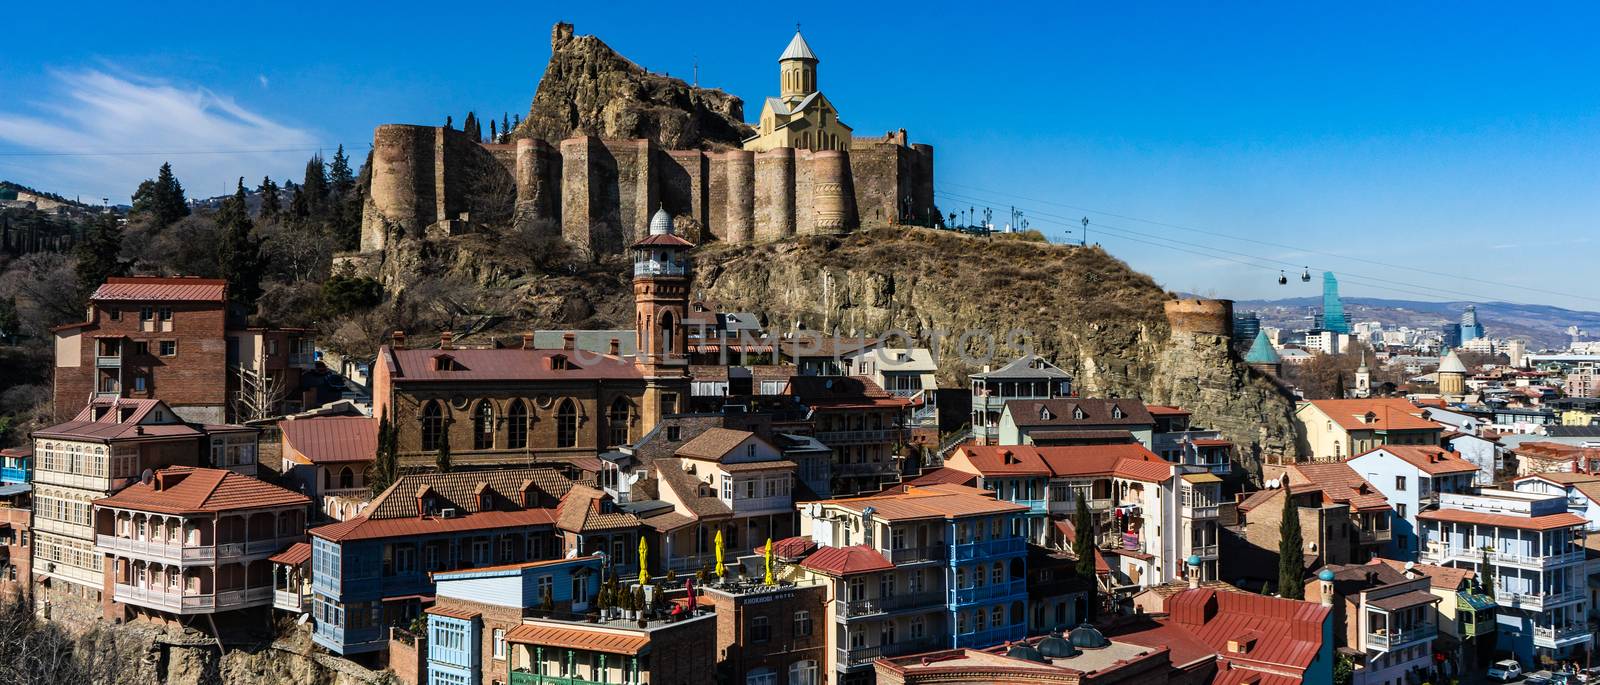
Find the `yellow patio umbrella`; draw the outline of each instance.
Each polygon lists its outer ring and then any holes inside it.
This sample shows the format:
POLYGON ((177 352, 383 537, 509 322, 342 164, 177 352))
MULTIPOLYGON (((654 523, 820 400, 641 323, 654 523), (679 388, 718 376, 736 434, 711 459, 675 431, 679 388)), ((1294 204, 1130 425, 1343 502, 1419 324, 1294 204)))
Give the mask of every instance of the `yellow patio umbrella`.
POLYGON ((714 539, 715 547, 715 559, 716 565, 714 569, 716 575, 720 580, 724 576, 726 571, 724 560, 724 542, 722 530, 718 528, 714 539))
POLYGON ((769 537, 766 544, 764 557, 765 563, 765 571, 764 584, 769 585, 774 585, 775 581, 773 573, 773 540, 769 537))
POLYGON ((650 577, 647 564, 648 546, 645 538, 641 536, 639 542, 638 550, 639 560, 639 582, 640 586, 649 584, 650 577))

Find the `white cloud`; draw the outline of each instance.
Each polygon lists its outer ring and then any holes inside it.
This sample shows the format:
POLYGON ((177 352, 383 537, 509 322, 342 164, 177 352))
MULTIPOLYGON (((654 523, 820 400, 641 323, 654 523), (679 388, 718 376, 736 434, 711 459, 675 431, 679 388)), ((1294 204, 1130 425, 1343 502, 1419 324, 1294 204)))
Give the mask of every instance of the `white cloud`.
POLYGON ((269 88, 269 79, 263 74, 258 74, 258 80, 262 88, 269 88))
POLYGON ((0 155, 0 177, 70 196, 82 194, 86 200, 109 196, 113 203, 126 203, 140 181, 153 176, 163 161, 169 161, 191 197, 218 195, 242 175, 252 187, 265 175, 297 174, 318 143, 312 132, 275 121, 239 106, 232 98, 201 87, 185 88, 159 81, 113 75, 97 70, 52 72, 55 88, 25 111, 0 110, 0 144, 9 152, 43 153, 31 155, 0 155))

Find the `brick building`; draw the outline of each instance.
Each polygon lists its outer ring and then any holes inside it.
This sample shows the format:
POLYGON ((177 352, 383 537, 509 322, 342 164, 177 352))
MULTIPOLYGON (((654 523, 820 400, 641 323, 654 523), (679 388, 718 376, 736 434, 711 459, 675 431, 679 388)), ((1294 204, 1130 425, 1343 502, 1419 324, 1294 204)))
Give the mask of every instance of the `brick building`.
POLYGON ((32 553, 32 533, 31 529, 32 509, 30 483, 0 485, 0 596, 14 597, 27 594, 31 586, 32 553))
POLYGON ((826 588, 820 584, 754 585, 724 588, 705 586, 701 600, 716 607, 718 680, 723 682, 762 683, 769 685, 819 685, 827 672, 827 615, 826 588))
POLYGON ((865 377, 847 376, 795 376, 789 382, 789 393, 801 404, 811 409, 816 439, 832 449, 831 476, 831 491, 822 495, 836 497, 875 492, 897 479, 902 472, 904 456, 902 450, 910 441, 910 401, 887 392, 865 377))

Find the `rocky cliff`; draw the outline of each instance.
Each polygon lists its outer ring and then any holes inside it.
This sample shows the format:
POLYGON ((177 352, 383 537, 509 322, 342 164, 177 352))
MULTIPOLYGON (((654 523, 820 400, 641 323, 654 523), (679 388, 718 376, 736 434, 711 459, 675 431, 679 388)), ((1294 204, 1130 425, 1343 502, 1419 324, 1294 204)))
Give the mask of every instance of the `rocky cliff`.
POLYGON ((1194 425, 1217 428, 1238 444, 1247 468, 1258 473, 1261 454, 1293 452, 1292 402, 1274 383, 1241 363, 1221 336, 1171 332, 1161 306, 1171 296, 1150 279, 1099 249, 999 238, 985 239, 926 229, 875 229, 840 238, 812 238, 762 245, 715 245, 702 248, 696 256, 697 292, 731 310, 754 311, 765 317, 771 330, 790 330, 798 325, 814 331, 869 334, 901 330, 941 353, 941 385, 961 387, 967 374, 986 364, 1003 365, 1025 347, 1050 358, 1072 373, 1084 396, 1138 397, 1150 403, 1177 404, 1194 411, 1194 425))
POLYGON ((580 133, 606 138, 619 139, 650 138, 669 149, 692 149, 724 145, 736 147, 754 131, 744 123, 743 100, 717 89, 704 89, 689 85, 682 80, 650 72, 628 60, 594 36, 575 36, 571 24, 557 24, 552 31, 552 56, 541 79, 528 115, 514 135, 555 142, 580 133))

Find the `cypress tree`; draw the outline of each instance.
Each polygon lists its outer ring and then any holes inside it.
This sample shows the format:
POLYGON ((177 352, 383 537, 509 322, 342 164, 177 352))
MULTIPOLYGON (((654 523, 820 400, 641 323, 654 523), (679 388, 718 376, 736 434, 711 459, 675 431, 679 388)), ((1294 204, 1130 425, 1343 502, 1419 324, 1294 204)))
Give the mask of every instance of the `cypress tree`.
POLYGON ((501 142, 503 143, 510 142, 511 131, 512 131, 507 114, 503 112, 500 129, 502 138, 501 142))
POLYGON ((490 141, 496 143, 500 142, 499 135, 497 131, 497 123, 492 119, 490 119, 490 141))
POLYGON ((1073 523, 1075 534, 1072 547, 1077 559, 1075 568, 1079 576, 1089 581, 1089 596, 1086 604, 1087 614, 1082 620, 1091 621, 1096 617, 1099 603, 1099 587, 1097 583, 1094 557, 1095 547, 1094 541, 1095 537, 1094 523, 1087 505, 1087 498, 1080 493, 1077 502, 1073 523))
POLYGON ((1495 585, 1496 581, 1494 567, 1489 561, 1488 555, 1493 552, 1493 548, 1489 546, 1485 546, 1480 550, 1483 554, 1483 561, 1481 565, 1483 571, 1479 579, 1483 589, 1483 594, 1492 599, 1495 597, 1495 585))
POLYGON ((1279 596, 1286 598, 1299 600, 1304 598, 1303 571, 1303 538, 1297 509, 1292 500, 1292 494, 1286 485, 1284 489, 1284 501, 1280 526, 1279 563, 1279 596))
POLYGON ((240 177, 234 195, 224 201, 215 218, 222 238, 218 249, 219 269, 228 282, 230 299, 236 304, 250 306, 260 297, 262 290, 263 267, 259 249, 259 242, 253 234, 253 225, 247 209, 245 191, 240 177))
POLYGON ((390 420, 389 414, 385 413, 380 420, 377 436, 377 450, 372 468, 370 469, 369 482, 374 497, 383 492, 398 479, 397 446, 397 429, 390 420))
POLYGON ((354 176, 342 144, 337 147, 332 161, 328 168, 328 181, 332 197, 337 200, 347 197, 355 184, 354 176))
POLYGON ((276 217, 281 210, 280 190, 277 184, 268 176, 263 179, 259 191, 262 196, 262 200, 259 215, 264 220, 270 220, 276 217))
POLYGON ((465 118, 462 131, 475 141, 479 140, 478 122, 474 112, 469 112, 465 118))
POLYGON ((78 258, 76 274, 80 291, 85 298, 90 294, 110 276, 126 275, 128 264, 120 258, 122 243, 122 230, 115 215, 107 213, 97 216, 91 224, 84 238, 74 249, 78 258))
POLYGON ((314 217, 321 217, 326 207, 329 196, 329 182, 323 158, 318 154, 310 158, 307 163, 305 169, 304 179, 300 187, 300 197, 303 197, 305 216, 314 217))
POLYGON ((132 212, 136 213, 147 214, 153 217, 158 228, 163 228, 190 214, 182 185, 174 176, 169 162, 161 165, 156 179, 142 182, 133 196, 132 212))
POLYGON ((448 425, 441 433, 438 451, 436 457, 436 466, 441 473, 446 473, 450 472, 452 465, 451 450, 449 440, 448 425))

